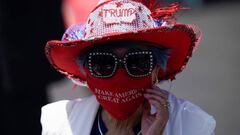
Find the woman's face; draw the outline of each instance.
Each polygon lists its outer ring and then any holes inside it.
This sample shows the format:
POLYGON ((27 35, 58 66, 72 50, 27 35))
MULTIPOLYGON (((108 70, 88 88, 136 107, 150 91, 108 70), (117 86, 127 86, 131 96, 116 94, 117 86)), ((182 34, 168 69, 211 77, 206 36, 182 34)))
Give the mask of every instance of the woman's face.
POLYGON ((117 119, 122 120, 127 118, 131 116, 144 101, 143 93, 148 89, 151 88, 154 82, 157 75, 156 68, 158 66, 155 66, 152 51, 150 47, 141 45, 135 42, 124 42, 116 42, 108 43, 104 45, 97 45, 101 47, 92 49, 88 54, 87 64, 87 84, 89 88, 93 93, 96 97, 98 101, 111 115, 117 119))

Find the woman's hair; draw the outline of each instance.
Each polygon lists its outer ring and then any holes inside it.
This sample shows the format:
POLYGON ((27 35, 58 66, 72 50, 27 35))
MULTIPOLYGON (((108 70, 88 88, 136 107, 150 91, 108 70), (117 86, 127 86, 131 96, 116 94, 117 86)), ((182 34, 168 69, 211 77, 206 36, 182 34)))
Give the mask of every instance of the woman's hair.
POLYGON ((90 52, 113 52, 113 50, 120 48, 128 48, 128 51, 132 51, 136 50, 140 51, 145 50, 151 50, 153 53, 153 57, 154 57, 156 61, 156 65, 157 65, 164 71, 165 71, 167 64, 168 59, 170 51, 170 49, 164 48, 156 47, 155 48, 156 44, 147 42, 140 41, 136 41, 120 40, 122 41, 118 41, 108 42, 96 44, 92 47, 87 49, 87 51, 86 51, 80 55, 76 61, 79 66, 81 71, 84 73, 85 73, 84 69, 84 65, 85 67, 87 63, 87 57, 90 52))

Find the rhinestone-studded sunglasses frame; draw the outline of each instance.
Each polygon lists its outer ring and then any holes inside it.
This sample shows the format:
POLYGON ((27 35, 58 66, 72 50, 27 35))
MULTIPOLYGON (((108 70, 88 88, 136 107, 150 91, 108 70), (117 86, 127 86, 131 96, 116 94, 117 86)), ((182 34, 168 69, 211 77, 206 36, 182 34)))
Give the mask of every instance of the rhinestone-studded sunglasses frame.
POLYGON ((153 56, 152 51, 140 51, 136 52, 130 52, 124 55, 123 59, 121 59, 117 58, 115 54, 111 53, 98 52, 90 53, 89 52, 88 59, 88 68, 92 76, 99 78, 108 78, 113 76, 116 71, 117 68, 119 63, 123 63, 124 66, 128 74, 133 77, 143 77, 147 76, 151 74, 153 69, 153 56), (127 66, 127 62, 126 61, 128 57, 133 55, 137 55, 139 54, 148 54, 150 59, 150 67, 148 73, 141 75, 135 75, 130 72, 127 66), (111 74, 110 75, 102 76, 97 75, 93 72, 92 61, 92 56, 98 56, 96 55, 101 56, 110 56, 114 58, 115 62, 113 70, 111 74))

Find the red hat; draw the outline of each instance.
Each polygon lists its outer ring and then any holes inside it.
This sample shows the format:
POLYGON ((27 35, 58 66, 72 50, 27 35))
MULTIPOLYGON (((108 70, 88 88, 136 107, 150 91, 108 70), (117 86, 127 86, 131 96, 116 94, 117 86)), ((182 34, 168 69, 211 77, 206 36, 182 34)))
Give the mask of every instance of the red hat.
POLYGON ((173 13, 180 9, 178 3, 176 3, 164 8, 150 8, 151 12, 143 3, 130 0, 109 0, 111 1, 106 1, 98 5, 91 13, 85 25, 76 25, 68 29, 65 33, 61 41, 55 40, 49 41, 46 45, 46 54, 53 67, 70 78, 82 82, 86 82, 86 76, 80 69, 76 59, 89 48, 99 43, 120 40, 128 40, 150 42, 155 44, 155 47, 167 48, 171 50, 168 60, 167 66, 165 71, 160 71, 158 76, 160 80, 174 79, 176 74, 182 71, 190 58, 194 49, 196 49, 201 37, 201 34, 198 28, 193 25, 181 24, 174 23, 173 13))

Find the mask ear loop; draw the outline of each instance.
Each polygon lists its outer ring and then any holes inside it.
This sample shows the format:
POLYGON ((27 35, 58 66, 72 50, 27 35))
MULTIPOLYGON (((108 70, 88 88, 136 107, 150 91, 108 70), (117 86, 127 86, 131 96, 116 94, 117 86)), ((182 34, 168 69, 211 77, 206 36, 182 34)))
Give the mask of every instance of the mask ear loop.
MULTIPOLYGON (((150 104, 150 114, 153 115, 157 113, 157 108, 153 105, 150 104)), ((160 87, 158 86, 159 82, 157 74, 154 76, 154 81, 153 86, 154 84, 153 88, 155 86, 160 87)))
POLYGON ((173 81, 170 79, 166 80, 163 80, 159 82, 156 82, 155 85, 162 89, 167 91, 170 92, 171 92, 173 85, 173 81))
POLYGON ((173 82, 172 79, 164 80, 159 81, 158 78, 158 72, 154 74, 153 79, 154 80, 153 85, 158 87, 169 92, 171 92, 173 86, 173 82), (165 85, 169 84, 168 85, 168 86, 165 85))
POLYGON ((168 90, 170 92, 172 89, 173 85, 173 81, 169 79, 168 81, 170 82, 170 86, 168 90))

